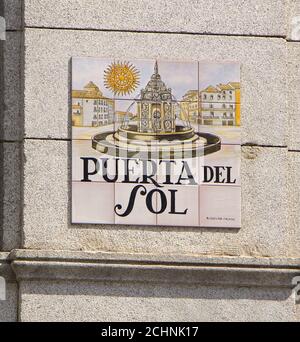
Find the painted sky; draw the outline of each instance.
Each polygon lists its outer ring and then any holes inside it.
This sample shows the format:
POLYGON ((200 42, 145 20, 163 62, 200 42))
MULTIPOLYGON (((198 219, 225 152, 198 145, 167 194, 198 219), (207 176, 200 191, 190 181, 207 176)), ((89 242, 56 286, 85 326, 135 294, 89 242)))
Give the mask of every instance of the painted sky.
MULTIPOLYGON (((163 80, 167 86, 172 89, 172 93, 179 102, 186 92, 192 89, 194 90, 198 88, 198 80, 199 82, 199 89, 202 90, 211 85, 215 86, 220 83, 236 82, 240 82, 240 64, 232 62, 223 63, 203 62, 199 62, 199 74, 198 71, 198 62, 176 62, 160 60, 158 62, 159 72, 163 80)), ((100 89, 106 97, 113 98, 113 93, 109 90, 105 88, 103 76, 104 72, 113 61, 112 59, 90 58, 73 58, 72 63, 72 77, 73 89, 79 90, 83 88, 88 82, 92 81, 100 87, 100 89)), ((117 97, 120 99, 133 99, 138 97, 140 90, 146 86, 153 73, 155 60, 142 60, 129 60, 140 72, 140 85, 134 92, 129 95, 117 97)), ((125 102, 121 107, 117 110, 124 110, 127 105, 125 102)))

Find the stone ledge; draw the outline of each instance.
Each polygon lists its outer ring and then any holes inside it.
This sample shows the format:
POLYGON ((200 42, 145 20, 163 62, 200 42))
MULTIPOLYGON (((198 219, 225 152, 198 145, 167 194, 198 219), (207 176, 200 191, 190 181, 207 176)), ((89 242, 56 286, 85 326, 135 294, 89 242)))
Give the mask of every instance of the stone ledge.
POLYGON ((112 281, 185 284, 199 284, 207 286, 226 285, 258 287, 279 287, 292 288, 292 278, 300 275, 300 259, 281 259, 230 257, 204 257, 173 255, 169 256, 153 255, 116 254, 104 253, 45 251, 35 251, 15 250, 9 255, 17 280, 59 280, 112 281))
POLYGON ((124 253, 118 253, 98 251, 79 251, 45 250, 19 249, 14 249, 9 255, 9 260, 40 261, 63 262, 75 262, 82 263, 86 262, 95 263, 115 263, 142 264, 166 264, 175 266, 179 266, 183 264, 193 266, 215 266, 261 268, 294 268, 300 268, 300 258, 278 258, 258 257, 214 256, 179 254, 158 254, 124 253))

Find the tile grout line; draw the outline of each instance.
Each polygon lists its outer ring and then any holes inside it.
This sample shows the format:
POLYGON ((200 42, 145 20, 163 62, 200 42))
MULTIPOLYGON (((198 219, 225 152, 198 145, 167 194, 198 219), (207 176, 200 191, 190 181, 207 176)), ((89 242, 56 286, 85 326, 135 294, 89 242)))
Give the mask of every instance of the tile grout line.
MULTIPOLYGON (((27 137, 21 140, 1 140, 0 138, 0 143, 22 143, 28 140, 29 142, 30 140, 37 141, 57 141, 72 142, 73 140, 82 141, 88 141, 91 139, 81 139, 61 138, 45 138, 31 137, 27 137)), ((222 145, 229 146, 227 145, 232 146, 251 147, 255 147, 272 148, 279 148, 286 149, 290 152, 300 152, 300 148, 299 150, 295 149, 288 149, 287 145, 281 145, 261 144, 248 143, 236 144, 231 144, 225 143, 222 145)))

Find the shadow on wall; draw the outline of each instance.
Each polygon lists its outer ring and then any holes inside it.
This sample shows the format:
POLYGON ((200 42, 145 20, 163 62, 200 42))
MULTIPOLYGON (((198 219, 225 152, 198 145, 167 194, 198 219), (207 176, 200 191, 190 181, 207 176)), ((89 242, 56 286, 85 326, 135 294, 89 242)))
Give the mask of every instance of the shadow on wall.
POLYGON ((273 301, 286 301, 292 294, 292 290, 288 288, 264 288, 256 287, 212 286, 199 286, 199 284, 192 285, 180 284, 168 284, 125 282, 121 283, 113 282, 93 282, 83 281, 79 282, 69 281, 59 281, 43 282, 37 281, 30 283, 24 282, 22 286, 22 292, 28 294, 39 294, 69 296, 75 296, 118 297, 125 297, 129 298, 133 297, 150 298, 170 298, 174 299, 179 298, 217 300, 227 299, 225 300, 239 300, 246 299, 256 301, 264 300, 273 301))
MULTIPOLYGON (((3 170, 4 158, 4 148, 3 143, 0 143, 0 252, 3 248, 3 237, 4 217, 4 174, 3 170)), ((0 113, 0 117, 2 118, 2 113, 0 113)), ((0 92, 1 94, 2 92, 2 91, 0 92)), ((1 55, 0 57, 1 59, 1 55)), ((1 71, 0 73, 1 75, 1 71)))
MULTIPOLYGON (((2 142, 4 122, 4 45, 5 41, 0 40, 0 250, 2 250, 3 240, 3 231, 2 231, 4 224, 3 206, 4 198, 4 173, 3 175, 4 157, 3 144, 2 142)), ((0 16, 4 16, 4 4, 2 0, 0 3, 0 16)))

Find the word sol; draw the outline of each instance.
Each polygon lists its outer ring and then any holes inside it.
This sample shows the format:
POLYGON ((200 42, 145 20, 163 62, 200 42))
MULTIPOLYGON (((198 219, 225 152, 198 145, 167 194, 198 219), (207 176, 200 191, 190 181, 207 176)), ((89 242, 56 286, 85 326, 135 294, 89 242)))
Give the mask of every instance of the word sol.
MULTIPOLYGON (((133 188, 129 200, 126 210, 122 213, 119 212, 122 210, 122 205, 119 204, 115 206, 115 213, 121 217, 125 217, 129 215, 133 210, 136 198, 139 191, 142 196, 146 196, 146 200, 145 198, 147 208, 151 213, 156 214, 161 214, 165 212, 167 208, 168 204, 167 196, 162 190, 158 189, 153 189, 148 193, 146 188, 142 185, 138 185, 133 188), (155 209, 153 205, 156 201, 157 198, 157 208, 155 209)), ((188 208, 180 212, 176 210, 176 196, 177 190, 169 190, 170 196, 170 209, 169 214, 178 215, 187 215, 188 208)))

